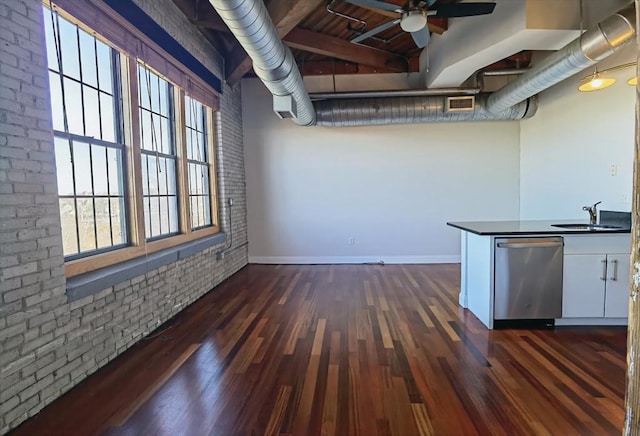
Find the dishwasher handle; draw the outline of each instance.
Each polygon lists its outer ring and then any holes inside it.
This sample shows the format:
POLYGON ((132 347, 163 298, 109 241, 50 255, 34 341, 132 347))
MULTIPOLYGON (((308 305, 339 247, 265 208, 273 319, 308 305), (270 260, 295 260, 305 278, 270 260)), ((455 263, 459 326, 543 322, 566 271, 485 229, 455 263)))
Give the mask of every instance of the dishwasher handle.
POLYGON ((510 242, 498 243, 497 246, 499 248, 516 249, 529 248, 555 247, 559 247, 563 246, 563 241, 554 241, 552 242, 524 242, 518 243, 510 242))

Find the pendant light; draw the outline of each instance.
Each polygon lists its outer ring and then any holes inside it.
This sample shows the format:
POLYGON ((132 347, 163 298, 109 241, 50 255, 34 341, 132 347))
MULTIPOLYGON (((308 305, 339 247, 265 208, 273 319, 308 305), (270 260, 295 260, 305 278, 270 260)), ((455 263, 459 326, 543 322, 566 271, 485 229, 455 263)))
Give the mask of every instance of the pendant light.
POLYGON ((582 79, 580 86, 578 88, 579 91, 584 92, 588 92, 600 90, 608 87, 613 85, 616 81, 616 79, 611 77, 603 77, 596 69, 593 74, 582 79))
MULTIPOLYGON (((584 92, 597 91, 608 87, 616 83, 616 79, 607 75, 612 72, 637 66, 635 62, 628 63, 619 65, 599 71, 596 68, 593 73, 587 76, 582 79, 578 88, 579 91, 584 92)), ((627 84, 633 86, 637 86, 637 75, 627 81, 627 84)))

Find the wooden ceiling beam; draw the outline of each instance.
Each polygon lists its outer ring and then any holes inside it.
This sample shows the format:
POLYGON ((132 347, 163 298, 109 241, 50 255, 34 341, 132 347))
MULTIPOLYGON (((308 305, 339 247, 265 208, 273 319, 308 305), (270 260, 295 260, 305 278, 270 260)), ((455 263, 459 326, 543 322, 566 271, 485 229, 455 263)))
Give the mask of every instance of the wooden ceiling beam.
MULTIPOLYGON (((270 16, 277 30, 278 34, 281 38, 285 36, 301 22, 306 17, 319 7, 325 3, 325 0, 270 0, 267 5, 270 16)), ((227 73, 227 82, 232 85, 241 79, 252 67, 252 60, 243 52, 236 51, 227 62, 230 67, 227 73)))
POLYGON ((396 72, 382 67, 373 67, 341 60, 316 60, 310 61, 297 62, 302 76, 335 75, 367 74, 384 73, 391 73, 396 72))
POLYGON ((378 67, 397 72, 408 72, 408 63, 406 59, 393 53, 359 44, 354 44, 342 39, 299 28, 295 28, 284 38, 284 42, 291 47, 300 50, 323 55, 356 63, 373 67, 378 67))

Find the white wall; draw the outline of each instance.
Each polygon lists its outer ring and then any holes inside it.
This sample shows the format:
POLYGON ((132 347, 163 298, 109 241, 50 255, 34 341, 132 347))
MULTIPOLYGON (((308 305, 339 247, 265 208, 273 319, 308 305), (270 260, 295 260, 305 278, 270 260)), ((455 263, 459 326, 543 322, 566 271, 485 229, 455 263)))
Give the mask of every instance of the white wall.
POLYGON ((250 262, 355 262, 383 260, 387 262, 430 262, 459 260, 459 231, 446 226, 446 221, 518 219, 519 214, 519 122, 487 123, 439 124, 345 128, 298 127, 293 122, 277 119, 271 109, 271 97, 258 80, 243 80, 242 87, 244 143, 248 202, 249 248, 250 262), (354 237, 355 245, 348 245, 348 237, 354 237))
MULTIPOLYGON (((580 74, 542 93, 538 112, 533 118, 521 122, 521 185, 520 203, 521 219, 560 219, 587 218, 581 207, 602 200, 601 209, 631 211, 635 109, 635 89, 625 83, 634 74, 634 69, 630 68, 613 74, 619 80, 614 86, 597 92, 581 93, 577 91, 578 82, 586 74, 580 74), (612 175, 612 165, 617 166, 617 175, 612 175)), ((600 69, 634 60, 634 46, 629 48, 598 66, 600 69)))

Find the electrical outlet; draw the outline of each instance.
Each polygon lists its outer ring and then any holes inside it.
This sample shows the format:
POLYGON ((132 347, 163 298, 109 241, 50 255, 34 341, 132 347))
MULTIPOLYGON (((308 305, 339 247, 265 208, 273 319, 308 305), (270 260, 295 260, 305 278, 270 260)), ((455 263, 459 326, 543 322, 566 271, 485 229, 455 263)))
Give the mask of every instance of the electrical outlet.
POLYGON ((618 169, 616 164, 612 164, 611 167, 611 176, 617 176, 618 169))
POLYGON ((349 237, 347 243, 349 245, 354 245, 355 243, 354 237, 349 237))
POLYGON ((228 204, 231 208, 234 204, 234 202, 233 198, 229 198, 228 200, 228 204))

